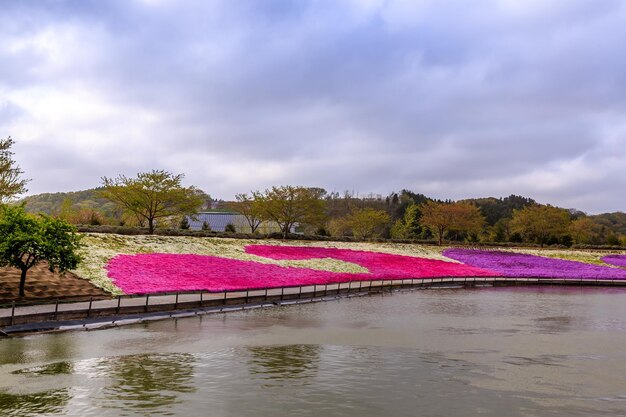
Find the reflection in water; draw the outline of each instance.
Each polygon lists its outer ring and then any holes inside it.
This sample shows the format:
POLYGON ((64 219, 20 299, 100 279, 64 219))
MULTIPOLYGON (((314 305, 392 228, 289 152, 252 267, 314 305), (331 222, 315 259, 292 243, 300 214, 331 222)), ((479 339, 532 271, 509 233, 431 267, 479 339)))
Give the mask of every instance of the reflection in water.
POLYGON ((0 415, 5 416, 17 416, 24 417, 35 416, 43 414, 57 414, 62 412, 70 399, 70 396, 67 389, 60 389, 28 394, 12 394, 4 392, 0 392, 0 415))
POLYGON ((67 333, 60 333, 62 334, 57 334, 52 338, 51 342, 47 344, 47 348, 45 352, 46 357, 44 358, 47 360, 57 360, 66 358, 72 354, 75 347, 73 341, 74 339, 67 333))
POLYGON ((157 409, 180 402, 178 396, 182 393, 191 393, 195 391, 193 380, 194 364, 195 360, 193 356, 188 354, 176 354, 162 355, 156 354, 154 355, 135 355, 102 359, 97 362, 91 371, 100 377, 109 377, 114 381, 103 389, 101 395, 94 400, 99 407, 119 407, 122 403, 124 408, 139 409, 157 409))
POLYGON ((549 334, 553 334, 563 332, 571 331, 576 321, 570 316, 556 316, 554 317, 544 317, 538 318, 534 320, 536 327, 542 331, 549 334))
POLYGON ((262 379, 277 381, 295 379, 303 379, 310 378, 315 375, 320 359, 320 345, 285 345, 283 346, 253 346, 246 348, 251 356, 249 363, 249 372, 254 376, 260 377, 262 379))
POLYGON ((63 361, 50 364, 34 367, 22 369, 17 370, 12 372, 12 374, 19 375, 34 376, 57 375, 68 374, 72 374, 74 368, 72 362, 63 361))
POLYGON ((572 291, 568 288, 549 289, 541 288, 418 291, 390 296, 354 298, 338 301, 185 319, 174 322, 158 322, 103 331, 34 336, 22 339, 0 340, 0 416, 62 415, 107 417, 169 415, 193 416, 206 415, 224 417, 284 415, 307 417, 364 417, 425 415, 454 416, 585 416, 624 415, 625 400, 626 291, 591 289, 572 291))
POLYGON ((75 339, 70 333, 48 334, 45 339, 38 337, 12 338, 4 340, 0 340, 0 365, 16 363, 27 363, 60 360, 70 357, 75 353, 75 339))

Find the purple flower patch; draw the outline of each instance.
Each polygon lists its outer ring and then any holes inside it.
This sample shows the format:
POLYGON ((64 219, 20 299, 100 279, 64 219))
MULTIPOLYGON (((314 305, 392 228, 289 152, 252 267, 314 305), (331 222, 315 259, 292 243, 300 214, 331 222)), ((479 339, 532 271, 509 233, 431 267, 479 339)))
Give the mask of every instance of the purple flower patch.
POLYGON ((605 263, 613 265, 622 267, 626 267, 626 255, 610 255, 602 258, 602 259, 605 263))
POLYGON ((498 251, 490 251, 463 249, 448 249, 443 252, 444 256, 464 263, 468 265, 494 271, 504 277, 519 278, 552 278, 575 279, 626 279, 626 270, 574 261, 550 258, 526 254, 498 251))

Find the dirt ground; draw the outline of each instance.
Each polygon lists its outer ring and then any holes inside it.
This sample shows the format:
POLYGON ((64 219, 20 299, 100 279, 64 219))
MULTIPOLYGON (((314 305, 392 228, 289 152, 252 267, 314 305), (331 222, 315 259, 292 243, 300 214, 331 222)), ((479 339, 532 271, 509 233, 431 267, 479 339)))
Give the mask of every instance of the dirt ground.
POLYGON ((19 290, 20 270, 8 267, 0 268, 0 305, 9 303, 14 300, 20 303, 37 303, 59 299, 66 300, 83 300, 92 297, 96 299, 109 298, 110 294, 92 284, 87 280, 81 278, 67 271, 64 275, 49 272, 46 264, 42 263, 31 268, 28 272, 25 287, 25 297, 21 299, 18 295, 19 290))

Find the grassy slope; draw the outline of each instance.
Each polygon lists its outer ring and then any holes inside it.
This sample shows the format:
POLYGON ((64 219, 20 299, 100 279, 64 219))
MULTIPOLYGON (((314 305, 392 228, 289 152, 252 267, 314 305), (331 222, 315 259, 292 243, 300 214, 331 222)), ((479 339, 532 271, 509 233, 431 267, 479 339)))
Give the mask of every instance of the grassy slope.
MULTIPOLYGON (((75 272, 81 277, 89 279, 96 285, 116 295, 122 293, 107 276, 105 266, 111 258, 119 254, 156 253, 201 254, 244 260, 251 260, 263 263, 353 273, 368 272, 364 268, 355 264, 338 260, 277 261, 245 253, 245 245, 277 245, 329 247, 382 252, 401 255, 422 257, 456 262, 441 255, 444 247, 426 246, 411 244, 377 243, 308 242, 266 240, 254 240, 214 238, 155 236, 128 236, 109 234, 83 234, 84 247, 82 253, 84 260, 75 272)), ((600 259, 605 253, 587 251, 519 249, 513 251, 518 252, 605 265, 600 259)))

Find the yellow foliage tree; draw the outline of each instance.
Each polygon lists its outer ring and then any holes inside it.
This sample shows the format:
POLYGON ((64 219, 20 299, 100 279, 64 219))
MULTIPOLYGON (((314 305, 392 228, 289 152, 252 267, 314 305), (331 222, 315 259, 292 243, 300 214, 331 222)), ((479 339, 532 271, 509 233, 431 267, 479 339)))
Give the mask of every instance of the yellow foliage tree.
POLYGON ((372 208, 355 208, 347 217, 347 223, 352 230, 353 235, 358 239, 365 239, 379 236, 387 225, 391 222, 390 216, 383 210, 376 210, 372 208))
POLYGON ((277 222, 285 239, 288 234, 296 224, 323 225, 325 220, 325 201, 321 198, 323 190, 316 188, 310 188, 299 186, 275 186, 262 193, 258 192, 253 193, 253 197, 257 208, 262 219, 277 222))
POLYGON ((438 239, 439 246, 443 243, 444 237, 447 231, 452 230, 463 232, 472 232, 481 230, 485 222, 485 220, 479 208, 469 203, 445 203, 429 201, 421 205, 420 209, 422 214, 420 222, 423 226, 428 227, 431 231, 438 239))

